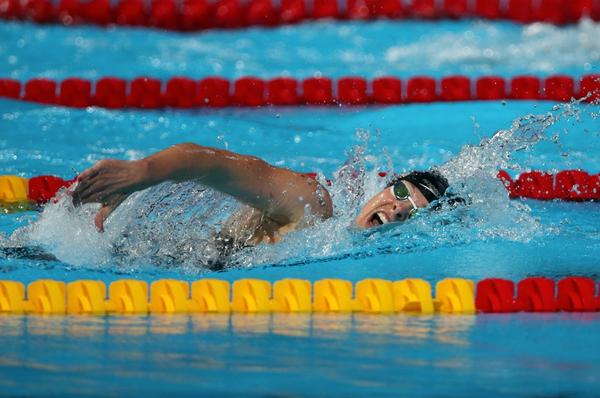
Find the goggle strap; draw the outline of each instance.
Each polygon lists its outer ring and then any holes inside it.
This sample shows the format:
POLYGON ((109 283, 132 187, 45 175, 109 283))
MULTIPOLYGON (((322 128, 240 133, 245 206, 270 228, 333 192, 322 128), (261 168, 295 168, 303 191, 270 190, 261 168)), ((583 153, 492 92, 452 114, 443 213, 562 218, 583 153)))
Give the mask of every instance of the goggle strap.
POLYGON ((407 198, 411 204, 413 208, 413 210, 417 211, 418 209, 417 205, 416 204, 412 198, 410 197, 412 196, 408 196, 407 198))
POLYGON ((430 192, 430 193, 434 195, 434 197, 439 198, 439 193, 435 192, 434 191, 434 190, 429 187, 428 186, 421 183, 418 184, 418 185, 423 188, 430 192))

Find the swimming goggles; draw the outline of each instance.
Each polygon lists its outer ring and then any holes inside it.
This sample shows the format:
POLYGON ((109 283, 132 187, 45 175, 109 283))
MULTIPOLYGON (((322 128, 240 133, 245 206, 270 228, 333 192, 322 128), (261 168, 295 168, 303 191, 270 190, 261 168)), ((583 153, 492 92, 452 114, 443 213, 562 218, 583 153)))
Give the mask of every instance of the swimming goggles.
POLYGON ((411 210, 408 215, 408 219, 414 217, 419 209, 414 201, 410 195, 410 191, 403 181, 400 181, 390 187, 391 192, 397 200, 401 201, 408 200, 411 204, 413 208, 411 210))

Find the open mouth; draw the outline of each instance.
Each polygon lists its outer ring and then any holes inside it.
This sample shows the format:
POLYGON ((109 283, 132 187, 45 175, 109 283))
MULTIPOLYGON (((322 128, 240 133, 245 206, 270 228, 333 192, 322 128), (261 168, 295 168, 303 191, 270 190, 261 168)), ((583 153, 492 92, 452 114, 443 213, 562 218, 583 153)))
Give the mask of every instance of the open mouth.
POLYGON ((378 226, 383 225, 389 223, 389 220, 385 214, 386 213, 380 212, 376 212, 376 213, 372 215, 371 219, 369 220, 371 226, 378 226))

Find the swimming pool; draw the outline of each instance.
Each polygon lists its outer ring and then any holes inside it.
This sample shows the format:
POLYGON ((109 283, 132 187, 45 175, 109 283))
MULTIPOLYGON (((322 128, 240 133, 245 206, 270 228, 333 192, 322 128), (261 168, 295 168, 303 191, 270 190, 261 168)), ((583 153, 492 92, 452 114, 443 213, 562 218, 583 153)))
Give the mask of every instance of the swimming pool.
MULTIPOLYGON (((559 170, 578 167, 593 173, 600 171, 598 105, 574 104, 553 109, 554 103, 529 101, 444 103, 387 107, 279 108, 170 111, 119 111, 55 108, 0 99, 0 161, 2 174, 55 174, 68 178, 105 156, 133 159, 178 142, 191 141, 257 155, 274 164, 305 171, 320 171, 330 179, 343 164, 370 167, 361 185, 367 193, 376 190, 378 169, 388 170, 387 152, 396 171, 438 165, 456 158, 466 144, 475 145, 519 119, 521 127, 513 129, 509 141, 516 147, 530 146, 507 158, 501 148, 488 144, 453 163, 454 175, 475 176, 469 188, 476 204, 464 214, 449 213, 434 221, 423 220, 365 237, 349 228, 354 210, 343 177, 333 179, 339 215, 321 227, 296 234, 279 247, 262 247, 242 254, 235 268, 215 275, 197 267, 193 253, 165 263, 159 254, 177 252, 179 241, 168 236, 202 238, 195 223, 214 223, 214 218, 188 220, 168 212, 149 213, 154 221, 131 222, 141 233, 125 243, 125 254, 115 259, 110 249, 116 234, 98 238, 87 220, 56 207, 43 213, 19 213, 0 216, 3 244, 32 240, 45 246, 62 262, 0 259, 1 278, 27 282, 46 277, 60 280, 97 279, 107 282, 127 277, 149 280, 170 277, 189 280, 211 275, 228 281, 252 276, 273 281, 287 276, 315 280, 331 276, 348 279, 421 277, 433 282, 448 276, 478 279, 494 276, 516 280, 531 275, 557 278, 576 274, 598 279, 598 203, 509 201, 490 175, 502 162, 515 173, 526 169, 559 170), (152 238, 159 248, 140 245, 141 240, 152 238), (35 232, 19 229, 34 222, 35 232)), ((434 317, 307 315, 274 315, 107 317, 1 317, 0 322, 0 385, 5 395, 154 395, 203 393, 207 395, 381 396, 548 395, 595 395, 599 387, 596 338, 600 325, 597 314, 529 314, 434 317)), ((213 73, 232 78, 253 74, 265 78, 286 74, 296 77, 393 74, 398 76, 465 74, 470 76, 563 73, 576 76, 599 71, 600 47, 595 41, 600 25, 587 21, 567 27, 478 22, 377 22, 314 23, 271 30, 213 31, 193 35, 133 29, 66 28, 2 22, 1 27, 0 74, 23 80, 42 75, 50 78, 150 75, 165 79, 180 74, 198 78, 213 73)), ((160 192, 149 192, 121 215, 127 220, 148 201, 156 203, 160 192)), ((187 211, 202 208, 201 200, 181 204, 187 211)), ((127 227, 114 220, 114 231, 127 227)), ((176 199, 167 208, 178 208, 176 199)))

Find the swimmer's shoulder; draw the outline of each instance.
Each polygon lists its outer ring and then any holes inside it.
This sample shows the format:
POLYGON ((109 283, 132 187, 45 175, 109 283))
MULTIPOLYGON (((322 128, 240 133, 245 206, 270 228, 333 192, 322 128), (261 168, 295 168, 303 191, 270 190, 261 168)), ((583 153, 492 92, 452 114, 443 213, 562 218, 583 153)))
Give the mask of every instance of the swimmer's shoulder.
POLYGON ((330 194, 328 190, 320 183, 314 179, 309 177, 311 181, 310 182, 313 186, 313 191, 318 205, 316 209, 311 209, 315 216, 319 216, 322 220, 330 218, 333 216, 333 202, 330 194))

